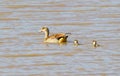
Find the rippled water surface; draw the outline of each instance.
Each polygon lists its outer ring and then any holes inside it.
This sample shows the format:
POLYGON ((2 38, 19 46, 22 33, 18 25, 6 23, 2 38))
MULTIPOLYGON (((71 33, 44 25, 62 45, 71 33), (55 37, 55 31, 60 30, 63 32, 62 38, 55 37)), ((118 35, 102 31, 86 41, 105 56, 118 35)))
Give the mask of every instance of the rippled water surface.
POLYGON ((0 76, 120 76, 120 0, 0 0, 0 76), (67 44, 62 45, 56 44, 47 44, 43 43, 44 33, 39 33, 38 31, 43 25, 49 27, 51 34, 60 32, 71 33, 71 35, 69 35, 67 44), (101 46, 96 48, 92 48, 92 40, 97 40, 101 46), (73 45, 73 41, 77 39, 81 45, 77 46, 77 47, 73 45))

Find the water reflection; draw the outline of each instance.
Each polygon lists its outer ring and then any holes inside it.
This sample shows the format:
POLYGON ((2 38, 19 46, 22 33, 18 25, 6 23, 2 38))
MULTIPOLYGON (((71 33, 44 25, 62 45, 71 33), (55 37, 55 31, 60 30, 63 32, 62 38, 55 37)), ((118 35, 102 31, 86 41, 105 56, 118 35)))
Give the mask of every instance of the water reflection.
POLYGON ((119 53, 120 37, 120 33, 119 35, 120 28, 119 23, 120 25, 120 14, 119 5, 120 1, 118 0, 114 1, 114 0, 109 1, 105 0, 74 0, 76 1, 70 0, 34 0, 26 0, 22 1, 14 0, 11 1, 7 0, 1 0, 0 3, 0 58, 0 75, 3 76, 9 76, 7 75, 14 76, 24 76, 22 75, 29 76, 37 76, 35 75, 42 76, 78 76, 98 76, 98 75, 102 76, 107 75, 105 76, 110 76, 114 75, 119 76, 119 67, 118 69, 119 64, 120 52, 119 53), (69 35, 67 43, 55 44, 53 44, 43 43, 43 34, 39 33, 38 31, 40 27, 44 26, 44 25, 51 28, 52 33, 66 32, 68 36, 69 35), (94 39, 99 41, 100 47, 94 48, 93 49, 92 43, 91 43, 94 39), (73 41, 77 39, 79 41, 80 45, 75 47, 73 41))

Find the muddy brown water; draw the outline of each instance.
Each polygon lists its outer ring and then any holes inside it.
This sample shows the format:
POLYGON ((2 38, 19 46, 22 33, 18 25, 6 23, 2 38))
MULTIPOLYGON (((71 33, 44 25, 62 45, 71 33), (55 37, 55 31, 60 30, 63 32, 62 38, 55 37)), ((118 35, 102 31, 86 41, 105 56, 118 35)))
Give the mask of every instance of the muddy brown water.
POLYGON ((120 76, 120 0, 0 0, 0 76, 120 76), (71 33, 71 34, 68 38, 68 43, 64 45, 52 44, 47 44, 43 43, 43 39, 44 35, 43 33, 39 33, 38 31, 42 26, 46 26, 50 28, 50 32, 53 33, 63 32, 67 33, 71 33), (97 40, 98 42, 101 46, 96 48, 92 48, 92 40, 97 40), (76 39, 80 41, 78 42, 82 45, 76 46, 78 47, 73 46, 73 40, 75 40, 76 39))

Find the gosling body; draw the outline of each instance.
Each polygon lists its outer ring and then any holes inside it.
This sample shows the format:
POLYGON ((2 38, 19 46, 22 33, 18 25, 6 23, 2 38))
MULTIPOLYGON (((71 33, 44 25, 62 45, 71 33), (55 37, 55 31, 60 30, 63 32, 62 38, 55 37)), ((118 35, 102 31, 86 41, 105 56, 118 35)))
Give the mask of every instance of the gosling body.
POLYGON ((93 41, 92 43, 93 47, 96 47, 101 46, 96 42, 98 41, 94 40, 93 41))
POLYGON ((80 45, 78 41, 79 40, 74 40, 74 45, 76 46, 80 45))

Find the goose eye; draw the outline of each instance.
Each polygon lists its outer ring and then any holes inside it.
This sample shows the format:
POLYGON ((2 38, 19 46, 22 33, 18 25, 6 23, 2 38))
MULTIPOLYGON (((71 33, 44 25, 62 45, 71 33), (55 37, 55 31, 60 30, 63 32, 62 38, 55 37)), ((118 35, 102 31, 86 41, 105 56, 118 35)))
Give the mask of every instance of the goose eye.
POLYGON ((45 27, 41 28, 44 29, 45 29, 45 27))

